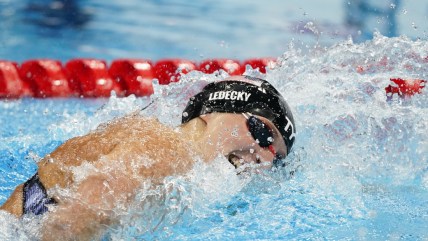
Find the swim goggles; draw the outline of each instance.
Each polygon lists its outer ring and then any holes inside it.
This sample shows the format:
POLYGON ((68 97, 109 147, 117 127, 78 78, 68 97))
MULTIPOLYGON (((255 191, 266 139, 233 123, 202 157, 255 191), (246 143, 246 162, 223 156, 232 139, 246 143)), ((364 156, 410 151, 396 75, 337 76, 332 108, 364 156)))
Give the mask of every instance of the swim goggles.
POLYGON ((273 159, 274 164, 278 163, 280 160, 284 158, 284 156, 275 152, 277 151, 274 149, 273 142, 274 142, 273 131, 267 124, 257 117, 248 112, 246 113, 242 113, 243 115, 247 120, 247 127, 252 136, 256 142, 260 147, 269 149, 272 152, 274 156, 274 161, 273 159))

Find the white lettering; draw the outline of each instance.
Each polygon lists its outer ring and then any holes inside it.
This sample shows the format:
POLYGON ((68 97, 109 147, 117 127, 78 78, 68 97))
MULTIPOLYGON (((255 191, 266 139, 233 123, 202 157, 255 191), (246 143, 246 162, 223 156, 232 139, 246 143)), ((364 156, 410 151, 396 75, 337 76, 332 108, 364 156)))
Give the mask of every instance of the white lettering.
POLYGON ((219 95, 218 99, 224 99, 225 95, 225 92, 224 91, 220 91, 219 93, 218 91, 219 95))
POLYGON ((291 134, 289 138, 289 140, 290 140, 295 137, 294 127, 292 123, 288 117, 286 117, 287 121, 287 125, 284 128, 286 132, 291 126, 291 134))
POLYGON ((245 101, 249 101, 248 100, 251 95, 251 93, 248 93, 244 92, 245 97, 245 101))
POLYGON ((243 101, 244 99, 243 94, 244 96, 244 92, 238 92, 238 95, 237 100, 243 101))
POLYGON ((230 91, 226 91, 225 95, 225 99, 229 100, 230 98, 230 91))
POLYGON ((230 91, 216 91, 218 92, 210 93, 209 96, 208 100, 224 100, 222 99, 229 100, 248 101, 251 95, 251 93, 244 92, 230 91))
POLYGON ((219 92, 215 92, 214 94, 214 98, 215 100, 219 98, 219 92))

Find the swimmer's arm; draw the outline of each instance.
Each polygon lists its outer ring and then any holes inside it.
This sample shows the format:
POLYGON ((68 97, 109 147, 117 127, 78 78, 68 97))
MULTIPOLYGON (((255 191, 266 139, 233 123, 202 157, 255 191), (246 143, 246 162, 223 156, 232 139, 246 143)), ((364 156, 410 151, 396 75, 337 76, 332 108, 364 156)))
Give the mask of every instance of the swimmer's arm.
POLYGON ((88 177, 77 186, 77 191, 72 199, 63 200, 47 215, 42 227, 42 240, 88 240, 99 239, 99 235, 108 227, 116 223, 120 215, 120 209, 117 207, 127 206, 133 198, 133 194, 138 186, 131 180, 123 175, 118 175, 96 174, 88 177))
POLYGON ((103 218, 106 224, 108 224, 108 219, 102 217, 93 210, 86 207, 81 203, 69 203, 64 205, 63 205, 56 210, 47 215, 41 231, 41 240, 45 241, 62 240, 96 240, 95 238, 96 234, 102 230, 103 218))
POLYGON ((3 210, 8 212, 18 217, 20 217, 23 213, 23 183, 16 188, 12 194, 8 199, 0 208, 0 210, 3 210))

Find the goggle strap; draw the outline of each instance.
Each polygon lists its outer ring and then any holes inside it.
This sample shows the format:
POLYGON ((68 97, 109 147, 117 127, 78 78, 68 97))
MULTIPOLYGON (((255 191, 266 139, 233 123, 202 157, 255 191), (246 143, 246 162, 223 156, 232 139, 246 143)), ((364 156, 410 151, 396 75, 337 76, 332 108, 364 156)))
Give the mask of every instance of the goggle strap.
POLYGON ((276 151, 273 145, 269 145, 268 149, 270 150, 268 151, 272 151, 271 152, 275 157, 276 155, 276 151))

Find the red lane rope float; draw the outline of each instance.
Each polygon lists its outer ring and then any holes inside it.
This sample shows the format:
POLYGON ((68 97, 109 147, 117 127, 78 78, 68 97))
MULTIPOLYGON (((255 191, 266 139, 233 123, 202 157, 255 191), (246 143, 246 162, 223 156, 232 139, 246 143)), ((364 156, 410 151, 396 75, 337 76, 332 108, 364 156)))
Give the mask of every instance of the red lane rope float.
POLYGON ((124 91, 118 81, 114 81, 110 75, 108 69, 107 63, 103 60, 91 59, 75 59, 66 63, 65 68, 67 74, 69 78, 70 83, 73 85, 73 89, 79 91, 83 97, 107 97, 111 95, 111 91, 115 91, 120 97, 124 91))
POLYGON ((153 88, 152 81, 155 77, 153 69, 153 65, 150 60, 136 59, 121 59, 117 60, 114 60, 110 66, 109 73, 112 78, 119 83, 124 92, 123 94, 126 96, 133 94, 137 96, 148 96, 154 93, 153 88))
MULTIPOLYGON (((118 96, 127 96, 133 94, 137 96, 150 96, 153 92, 152 79, 158 79, 159 83, 164 85, 174 82, 180 81, 181 74, 185 74, 192 70, 196 70, 210 74, 216 71, 223 70, 232 75, 241 75, 249 64, 253 69, 258 68, 260 72, 266 73, 266 68, 273 68, 277 61, 272 58, 258 58, 241 61, 230 59, 208 59, 197 63, 183 59, 165 59, 154 62, 144 59, 122 59, 114 60, 109 67, 105 60, 93 59, 71 59, 63 65, 59 60, 42 59, 28 60, 20 65, 12 61, 0 60, 0 98, 10 98, 33 97, 41 98, 50 97, 109 97, 114 90, 118 96)), ((426 84, 426 80, 406 80, 398 78, 391 79, 392 84, 385 88, 388 100, 395 94, 402 98, 406 98, 422 91, 426 84)))
POLYGON ((187 73, 193 70, 197 70, 196 64, 193 62, 188 60, 178 59, 164 59, 166 60, 161 60, 157 62, 154 66, 154 71, 155 77, 159 80, 159 84, 161 84, 165 85, 170 83, 171 82, 178 82, 180 79, 180 73, 186 74, 187 73))
POLYGON ((18 98, 28 96, 33 96, 32 90, 30 89, 29 85, 22 80, 19 75, 18 68, 18 64, 14 62, 8 61, 0 61, 0 98, 18 98))
POLYGON ((245 60, 241 66, 241 71, 242 73, 245 72, 245 69, 247 65, 249 65, 254 69, 258 68, 260 72, 265 73, 266 73, 266 68, 273 69, 276 65, 276 59, 272 58, 262 58, 258 59, 251 59, 245 60))
POLYGON ((392 99, 393 95, 396 94, 401 98, 408 98, 414 95, 415 94, 420 94, 425 86, 427 81, 418 79, 413 80, 411 79, 407 79, 407 80, 399 78, 391 78, 392 86, 391 84, 386 87, 385 90, 387 97, 388 100, 392 99))
POLYGON ((72 92, 67 78, 63 70, 62 65, 60 61, 50 60, 31 60, 22 64, 19 70, 19 74, 22 80, 30 86, 35 97, 67 97, 71 96, 72 92))
POLYGON ((211 74, 220 69, 224 70, 231 75, 238 75, 243 73, 241 66, 241 65, 238 60, 226 59, 214 59, 210 60, 206 60, 201 62, 199 66, 199 70, 204 73, 211 74))

